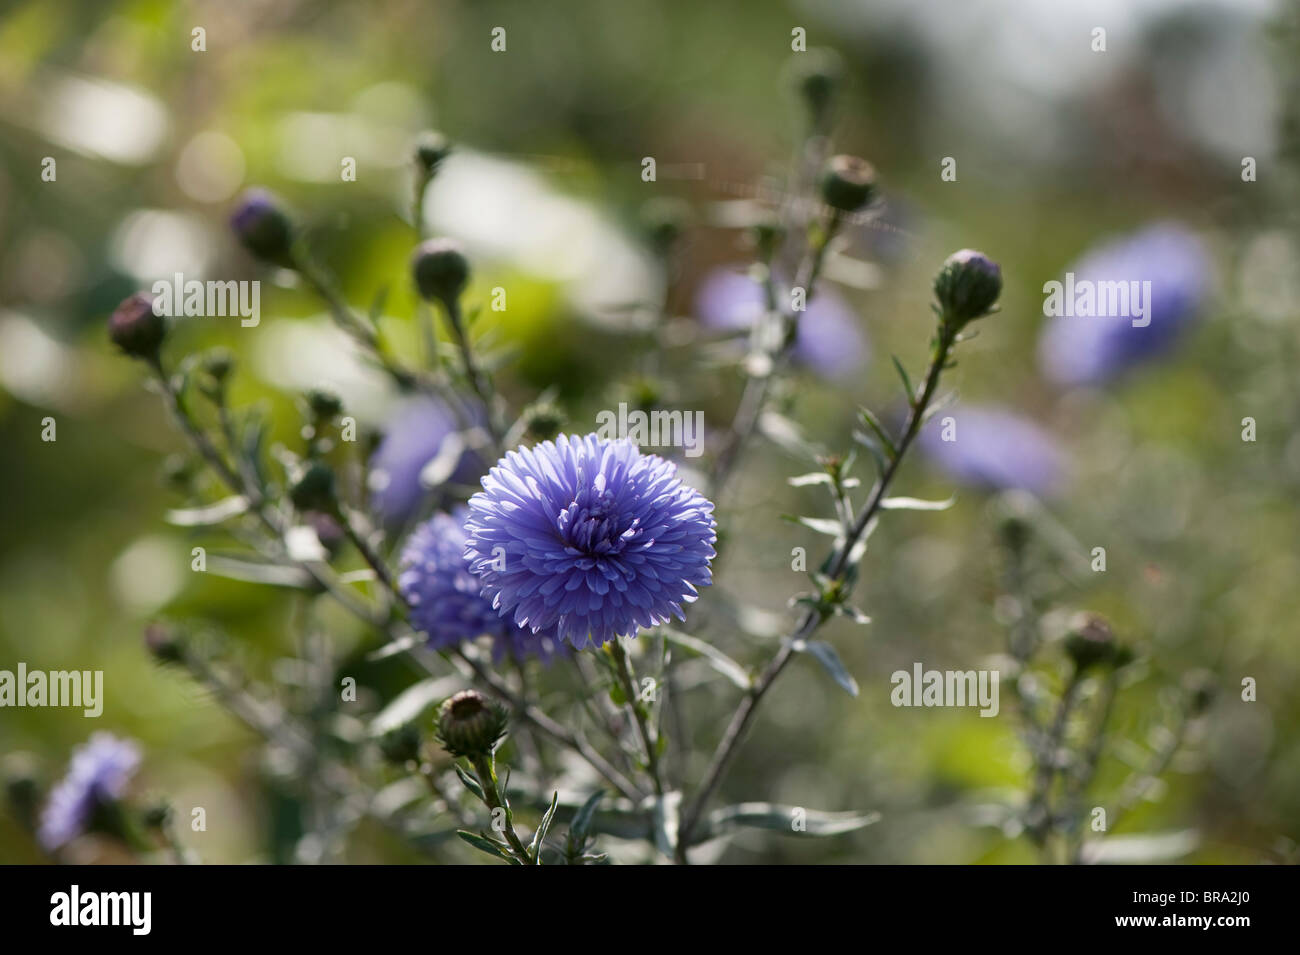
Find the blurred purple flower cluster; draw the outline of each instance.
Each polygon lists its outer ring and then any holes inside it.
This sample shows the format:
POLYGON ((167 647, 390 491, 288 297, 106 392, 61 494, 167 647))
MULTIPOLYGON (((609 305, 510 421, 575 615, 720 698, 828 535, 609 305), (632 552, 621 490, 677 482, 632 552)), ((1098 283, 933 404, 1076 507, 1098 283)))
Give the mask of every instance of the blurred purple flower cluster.
POLYGON ((121 739, 105 732, 97 732, 84 744, 74 750, 66 775, 52 790, 40 820, 39 839, 48 851, 57 849, 85 832, 97 808, 108 801, 119 799, 124 795, 128 784, 141 761, 141 749, 133 742, 121 739))
POLYGON ((1098 384, 1112 379, 1133 366, 1168 352, 1193 322, 1209 291, 1210 260, 1201 240, 1183 226, 1172 223, 1155 223, 1127 237, 1094 248, 1066 271, 1074 274, 1074 282, 1150 282, 1149 325, 1135 326, 1130 316, 1064 315, 1052 317, 1043 329, 1039 345, 1040 365, 1045 375, 1056 384, 1071 386, 1098 384))
MULTIPOLYGON (((834 380, 842 380, 860 370, 868 358, 868 344, 855 312, 833 289, 822 286, 799 318, 798 329, 793 353, 796 361, 815 373, 834 380)), ((696 313, 705 326, 721 330, 748 330, 763 313, 765 306, 763 288, 745 273, 725 268, 711 272, 696 293, 696 313)))

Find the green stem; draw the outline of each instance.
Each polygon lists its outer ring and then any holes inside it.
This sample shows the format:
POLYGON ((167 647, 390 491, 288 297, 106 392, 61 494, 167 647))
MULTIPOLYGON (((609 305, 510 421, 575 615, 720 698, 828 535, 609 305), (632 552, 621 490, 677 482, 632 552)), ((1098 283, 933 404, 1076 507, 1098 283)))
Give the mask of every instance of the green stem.
POLYGON ((657 740, 651 730, 645 709, 640 700, 631 666, 620 639, 616 637, 608 646, 615 663, 619 679, 629 707, 631 711, 646 753, 646 766, 656 795, 662 796, 664 792, 659 765, 657 740))
POLYGON ((502 832, 513 853, 520 862, 526 865, 536 864, 529 852, 515 831, 513 825, 513 815, 507 800, 501 794, 500 785, 495 768, 495 756, 489 755, 472 757, 471 762, 476 772, 484 794, 484 802, 492 812, 494 823, 498 809, 502 812, 502 832))
MULTIPOLYGON (((684 863, 691 836, 704 810, 720 784, 765 695, 804 643, 826 620, 817 610, 809 610, 754 682, 735 712, 705 771, 698 793, 684 812, 677 849, 677 860, 684 863)), ((909 396, 909 416, 895 445, 897 451, 877 479, 868 499, 842 544, 834 556, 828 571, 829 584, 841 583, 849 567, 852 551, 876 515, 902 461, 920 430, 957 336, 957 331, 941 322, 933 344, 931 361, 924 383, 916 396, 909 396)))

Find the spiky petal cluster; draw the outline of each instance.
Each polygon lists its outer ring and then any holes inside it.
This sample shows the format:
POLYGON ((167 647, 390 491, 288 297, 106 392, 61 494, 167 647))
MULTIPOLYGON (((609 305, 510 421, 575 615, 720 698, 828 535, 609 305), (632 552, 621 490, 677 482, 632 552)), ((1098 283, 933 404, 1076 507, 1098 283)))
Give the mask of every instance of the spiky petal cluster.
POLYGON ((439 513, 413 530, 402 553, 399 588, 410 606, 412 623, 427 636, 431 647, 445 648, 486 635, 493 637, 493 651, 497 661, 508 655, 519 660, 532 656, 548 661, 557 648, 554 641, 517 626, 494 611, 489 599, 481 596, 481 583, 470 573, 465 554, 466 538, 464 523, 469 511, 461 505, 452 514, 439 513))
POLYGON ((624 439, 610 440, 591 434, 584 437, 559 436, 556 440, 508 453, 482 481, 484 490, 470 499, 466 556, 487 597, 501 614, 538 635, 555 637, 578 648, 596 646, 682 616, 682 605, 697 599, 699 587, 709 585, 716 532, 712 503, 680 480, 675 465, 655 455, 642 454, 635 444, 624 439))

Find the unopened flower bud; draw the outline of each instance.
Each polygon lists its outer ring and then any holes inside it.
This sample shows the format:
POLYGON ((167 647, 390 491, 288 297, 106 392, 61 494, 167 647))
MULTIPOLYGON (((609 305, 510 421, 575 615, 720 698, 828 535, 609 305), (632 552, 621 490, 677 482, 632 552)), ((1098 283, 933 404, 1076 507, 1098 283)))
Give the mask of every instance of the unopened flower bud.
POLYGON ((254 256, 266 262, 288 268, 293 266, 292 250, 294 231, 290 218, 276 197, 263 189, 250 189, 243 194, 231 218, 231 226, 240 243, 254 256))
POLYGON ((164 624, 155 622, 148 625, 144 632, 144 644, 149 653, 159 662, 165 664, 180 662, 183 657, 183 648, 180 638, 174 629, 164 624))
POLYGON ((341 398, 336 394, 326 389, 316 389, 308 390, 304 396, 306 403, 311 414, 320 422, 325 422, 333 419, 342 412, 343 407, 341 398))
POLYGON ((642 227, 649 243, 657 255, 663 257, 669 254, 690 222, 692 215, 690 206, 683 200, 672 197, 660 197, 647 201, 641 210, 642 227))
POLYGON ((147 804, 142 813, 142 822, 148 828, 154 830, 161 830, 168 825, 172 818, 173 814, 172 806, 166 799, 158 798, 147 804))
POLYGON ((30 755, 24 752, 14 752, 5 756, 0 773, 3 778, 6 798, 14 818, 29 830, 35 829, 41 798, 41 785, 35 761, 30 755))
POLYGON ((314 461, 301 470, 290 489, 289 496, 294 507, 298 512, 311 511, 319 511, 331 514, 335 513, 337 506, 334 472, 324 462, 314 461))
POLYGON ((934 290, 945 324, 958 329, 973 320, 989 314, 1003 289, 1000 267, 981 252, 965 248, 948 257, 935 279, 934 290))
POLYGON ((421 739, 418 727, 413 723, 406 723, 383 734, 378 741, 379 748, 385 759, 399 767, 419 758, 421 739))
POLYGON ((453 306, 468 283, 470 267, 459 243, 444 237, 423 242, 416 249, 412 259, 412 272, 418 290, 423 298, 430 301, 438 301, 449 307, 453 306))
POLYGON ((220 384, 228 379, 235 366, 236 361, 234 355, 229 349, 221 347, 211 349, 203 358, 201 367, 215 380, 220 384))
POLYGON ((505 737, 508 727, 508 716, 504 708, 488 700, 476 690, 465 690, 446 700, 440 708, 437 724, 437 737, 440 744, 454 757, 478 758, 491 755, 505 737))
POLYGON ((526 438, 534 442, 552 440, 561 432, 567 419, 562 409, 551 402, 539 402, 527 407, 521 416, 526 438))
POLYGON ((1078 617, 1065 640, 1065 651, 1076 667, 1076 671, 1081 673, 1094 667, 1113 666, 1121 662, 1120 648, 1108 623, 1097 614, 1083 614, 1078 617))
POLYGON ((128 355, 155 362, 167 330, 165 318, 155 312, 152 297, 139 291, 122 301, 109 318, 108 327, 110 340, 128 355))
POLYGON ((1217 686, 1213 674, 1204 670, 1196 670, 1184 675, 1183 684, 1188 696, 1188 706, 1191 716, 1199 716, 1205 713, 1211 706, 1217 693, 1217 686))
POLYGON ((841 58, 835 51, 825 48, 808 51, 798 57, 795 78, 796 88, 808 107, 814 126, 823 126, 842 80, 843 70, 841 58))
POLYGON ((871 164, 860 158, 846 155, 838 155, 829 160, 824 171, 821 186, 822 198, 827 205, 842 212, 851 213, 860 209, 870 202, 876 191, 875 171, 871 164))

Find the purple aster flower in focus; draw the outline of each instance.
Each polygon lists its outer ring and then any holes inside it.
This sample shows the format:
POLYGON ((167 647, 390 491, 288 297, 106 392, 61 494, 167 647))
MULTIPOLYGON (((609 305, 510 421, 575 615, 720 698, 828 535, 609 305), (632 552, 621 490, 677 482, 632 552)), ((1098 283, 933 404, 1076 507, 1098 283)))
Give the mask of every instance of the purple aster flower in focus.
POLYGON ((483 479, 483 491, 470 498, 466 557, 497 612, 535 633, 563 640, 578 648, 596 646, 683 615, 682 604, 695 601, 699 587, 710 585, 716 531, 712 503, 680 480, 675 465, 655 455, 642 454, 632 441, 603 439, 592 434, 582 437, 559 435, 558 439, 508 453, 483 479))
POLYGON ((1096 384, 1113 378, 1130 367, 1168 352, 1191 324, 1207 294, 1210 263, 1205 247, 1193 233, 1178 224, 1160 223, 1090 251, 1066 271, 1073 273, 1076 289, 1081 281, 1138 283, 1150 282, 1150 301, 1145 303, 1149 325, 1134 327, 1133 316, 1053 315, 1044 328, 1039 343, 1040 364, 1048 378, 1062 385, 1096 384))
POLYGON ((384 438, 370 460, 370 486, 373 507, 387 525, 398 525, 416 515, 421 504, 434 492, 421 483, 421 474, 426 466, 443 452, 455 459, 447 461, 450 472, 444 484, 475 485, 483 470, 483 462, 475 452, 465 449, 455 414, 443 401, 430 397, 421 397, 403 405, 386 424, 384 438))
POLYGON ((87 831, 96 810, 102 804, 121 798, 141 760, 139 745, 104 732, 97 732, 84 744, 74 750, 67 773, 51 792, 40 821, 39 840, 47 850, 57 849, 87 831))
POLYGON ((481 595, 481 583, 470 572, 466 555, 466 533, 463 527, 469 510, 462 505, 450 514, 439 513, 417 527, 411 534, 402 552, 398 585, 410 608, 411 622, 425 634, 431 647, 441 650, 486 635, 492 636, 494 657, 499 661, 507 655, 519 660, 532 656, 548 661, 557 650, 556 643, 548 637, 533 634, 499 615, 489 600, 481 595))
MULTIPOLYGON (((808 368, 830 379, 843 379, 861 368, 869 354, 866 339, 858 324, 856 315, 843 298, 830 289, 820 287, 800 317, 794 349, 794 358, 808 368)), ((764 311, 765 301, 762 287, 746 274, 728 269, 717 269, 707 277, 696 295, 696 312, 706 326, 718 329, 749 329, 764 311)))
POLYGON ((924 428, 917 439, 922 452, 959 483, 992 489, 1024 489, 1040 495, 1048 494, 1058 486, 1066 466, 1066 455, 1054 437, 1034 422, 1006 409, 994 406, 964 406, 939 412, 924 428), (946 421, 949 417, 954 440, 945 441, 946 421))

